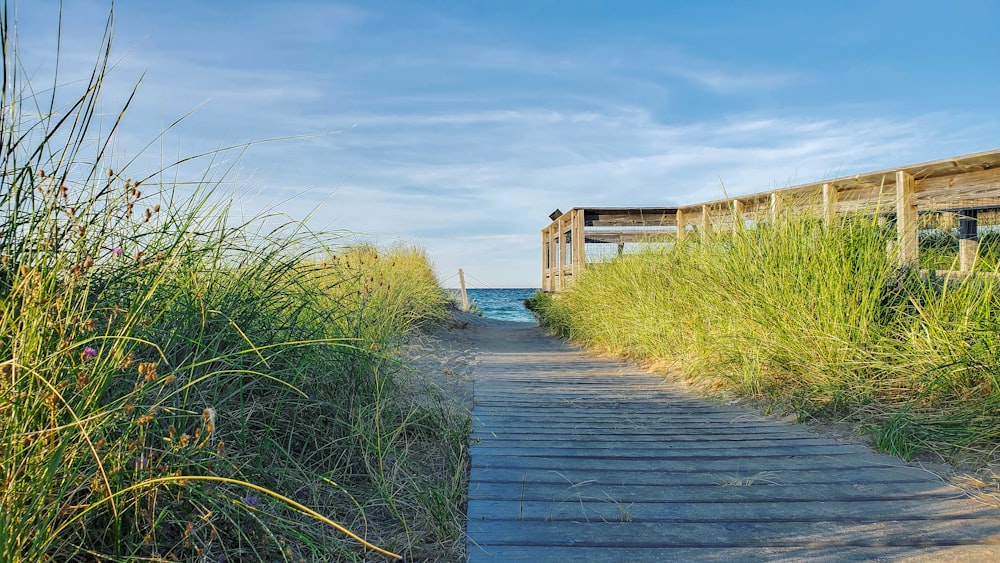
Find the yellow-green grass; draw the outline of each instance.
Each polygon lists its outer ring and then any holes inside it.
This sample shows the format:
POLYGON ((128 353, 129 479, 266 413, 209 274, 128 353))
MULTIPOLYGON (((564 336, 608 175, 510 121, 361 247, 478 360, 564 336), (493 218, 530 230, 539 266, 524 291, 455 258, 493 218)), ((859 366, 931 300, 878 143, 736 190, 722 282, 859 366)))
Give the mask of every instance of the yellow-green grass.
POLYGON ((164 173, 108 169, 106 154, 117 125, 99 124, 100 92, 106 69, 110 29, 91 79, 67 105, 51 105, 68 95, 55 79, 60 95, 35 95, 22 74, 8 6, 1 22, 6 59, 0 117, 0 529, 0 561, 138 560, 305 561, 363 560, 374 546, 412 557, 431 554, 446 558, 460 550, 468 418, 412 400, 413 390, 399 384, 398 344, 406 333, 442 320, 446 314, 446 298, 421 250, 409 247, 383 249, 347 244, 342 237, 311 233, 293 223, 261 233, 266 218, 232 225, 225 205, 215 155, 206 155, 205 174, 194 183, 163 181, 164 173))
POLYGON ((764 401, 772 409, 797 413, 801 418, 833 417, 850 419, 872 430, 878 446, 907 458, 921 451, 939 453, 951 459, 995 454, 1000 441, 1000 282, 995 275, 938 277, 915 268, 899 268, 890 248, 895 231, 870 216, 856 215, 829 225, 811 217, 789 216, 751 228, 716 234, 703 244, 695 238, 669 249, 622 256, 608 263, 591 265, 569 288, 554 296, 537 295, 531 304, 547 326, 565 336, 606 351, 673 367, 698 380, 764 401))

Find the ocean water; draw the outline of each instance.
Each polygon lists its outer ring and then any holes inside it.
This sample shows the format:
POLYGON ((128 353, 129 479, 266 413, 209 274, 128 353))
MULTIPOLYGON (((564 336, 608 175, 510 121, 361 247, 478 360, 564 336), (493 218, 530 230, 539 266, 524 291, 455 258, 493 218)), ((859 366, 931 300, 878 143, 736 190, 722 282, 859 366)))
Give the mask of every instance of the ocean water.
POLYGON ((467 289, 468 298, 473 305, 487 318, 511 321, 530 322, 535 322, 536 318, 524 306, 524 300, 535 294, 539 290, 535 288, 505 288, 501 289, 467 289))

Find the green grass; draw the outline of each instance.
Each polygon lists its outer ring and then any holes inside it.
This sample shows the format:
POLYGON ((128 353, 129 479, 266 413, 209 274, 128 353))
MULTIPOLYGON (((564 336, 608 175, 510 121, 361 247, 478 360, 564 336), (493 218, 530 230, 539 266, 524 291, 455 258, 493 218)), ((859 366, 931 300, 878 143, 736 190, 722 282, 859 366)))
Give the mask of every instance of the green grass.
POLYGON ((708 386, 763 400, 769 409, 797 414, 800 418, 827 417, 852 420, 872 431, 879 447, 906 457, 930 451, 952 459, 994 455, 1000 445, 1000 285, 996 275, 943 278, 897 267, 895 258, 886 250, 895 233, 872 218, 859 215, 828 226, 818 219, 790 216, 749 229, 716 234, 706 244, 694 240, 670 249, 623 256, 608 263, 591 265, 570 288, 553 297, 539 294, 530 303, 545 325, 560 334, 606 351, 681 371, 708 386))
POLYGON ((0 127, 0 474, 0 561, 134 560, 289 561, 363 560, 370 556, 352 532, 383 548, 412 557, 449 558, 461 550, 468 419, 446 408, 416 403, 413 389, 400 381, 399 344, 408 331, 430 326, 447 316, 446 299, 422 250, 405 246, 383 249, 351 244, 338 236, 310 233, 294 222, 262 233, 267 217, 236 225, 229 223, 222 176, 213 174, 226 154, 205 155, 205 174, 193 184, 163 180, 165 174, 109 167, 108 148, 115 129, 97 117, 110 49, 110 26, 91 79, 71 97, 53 76, 58 93, 38 94, 22 75, 9 7, 5 4, 2 23, 5 56, 0 127))

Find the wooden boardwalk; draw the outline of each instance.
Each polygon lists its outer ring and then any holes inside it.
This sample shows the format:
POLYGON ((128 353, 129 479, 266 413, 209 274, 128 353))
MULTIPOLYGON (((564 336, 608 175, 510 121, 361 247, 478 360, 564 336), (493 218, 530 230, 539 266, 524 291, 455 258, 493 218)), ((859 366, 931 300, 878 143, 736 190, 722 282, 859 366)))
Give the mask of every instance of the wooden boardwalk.
POLYGON ((467 553, 469 561, 616 561, 767 560, 790 561, 1000 561, 1000 509, 992 498, 976 498, 927 471, 859 445, 819 436, 802 426, 764 418, 752 411, 693 398, 660 378, 617 361, 597 358, 541 335, 536 328, 477 327, 482 349, 476 371, 467 553))

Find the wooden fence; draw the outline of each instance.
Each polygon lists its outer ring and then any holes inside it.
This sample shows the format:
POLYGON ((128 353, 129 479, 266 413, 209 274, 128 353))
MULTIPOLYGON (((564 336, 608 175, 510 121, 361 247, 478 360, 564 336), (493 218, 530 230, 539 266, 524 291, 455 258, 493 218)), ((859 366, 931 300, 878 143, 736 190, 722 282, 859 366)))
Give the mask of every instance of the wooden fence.
POLYGON ((689 236, 707 236, 713 231, 777 216, 791 210, 813 213, 831 222, 838 214, 873 213, 895 220, 897 231, 897 252, 901 265, 916 263, 919 257, 919 217, 921 213, 953 213, 958 221, 960 271, 970 271, 977 252, 978 217, 981 212, 1000 210, 1000 154, 999 150, 990 151, 758 193, 679 207, 633 208, 572 208, 566 213, 556 210, 550 216, 551 223, 542 230, 542 289, 547 292, 558 291, 583 271, 587 263, 586 244, 612 245, 620 254, 628 244, 678 242, 689 236))

